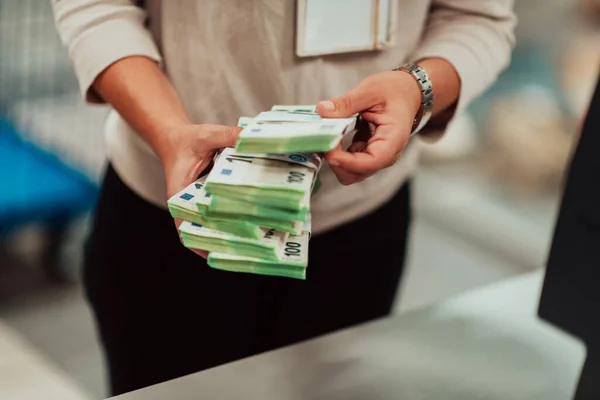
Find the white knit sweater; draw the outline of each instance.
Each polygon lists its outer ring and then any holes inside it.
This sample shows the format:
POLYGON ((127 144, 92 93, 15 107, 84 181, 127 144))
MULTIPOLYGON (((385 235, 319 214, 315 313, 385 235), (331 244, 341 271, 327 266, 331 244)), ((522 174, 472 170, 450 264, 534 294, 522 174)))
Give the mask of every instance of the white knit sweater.
MULTIPOLYGON (((344 93, 370 74, 390 69, 405 61, 433 57, 444 57, 456 67, 462 82, 459 108, 464 106, 493 82, 501 69, 509 63, 515 20, 512 10, 513 0, 399 0, 395 46, 383 51, 302 58, 295 57, 295 0, 148 0, 143 8, 131 0, 53 0, 58 31, 69 52, 85 99, 90 102, 101 101, 91 88, 94 79, 110 64, 126 56, 141 55, 159 61, 181 97, 193 121, 200 123, 235 124, 239 116, 253 116, 275 104, 312 104, 344 93)), ((313 231, 317 234, 364 215, 386 202, 408 178, 417 163, 416 146, 408 146, 397 164, 360 183, 350 186, 341 186, 326 165, 321 173, 322 187, 312 199, 313 231)), ((124 182, 141 197, 160 207, 166 207, 165 177, 159 161, 150 148, 114 111, 107 121, 106 132, 110 161, 124 182)))

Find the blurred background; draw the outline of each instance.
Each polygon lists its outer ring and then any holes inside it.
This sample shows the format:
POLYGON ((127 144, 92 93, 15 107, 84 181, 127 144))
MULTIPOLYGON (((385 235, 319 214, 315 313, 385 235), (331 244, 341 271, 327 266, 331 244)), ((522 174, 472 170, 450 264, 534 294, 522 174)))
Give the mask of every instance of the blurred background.
MULTIPOLYGON (((423 144, 422 161, 415 180, 414 201, 415 217, 409 264, 396 310, 403 313, 440 302, 461 292, 544 267, 560 198, 562 178, 598 75, 600 60, 600 0, 517 0, 518 42, 511 65, 494 87, 454 122, 445 138, 435 146, 423 144)), ((0 0, 0 398, 39 398, 81 399, 106 397, 102 356, 89 312, 78 279, 83 246, 104 165, 103 121, 107 112, 106 108, 84 106, 67 55, 56 34, 49 0, 0 0)))

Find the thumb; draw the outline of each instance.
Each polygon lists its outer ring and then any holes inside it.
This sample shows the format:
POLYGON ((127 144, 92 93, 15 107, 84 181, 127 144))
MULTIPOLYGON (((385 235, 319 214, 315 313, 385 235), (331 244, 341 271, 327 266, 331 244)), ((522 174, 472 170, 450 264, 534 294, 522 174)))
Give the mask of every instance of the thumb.
POLYGON ((322 118, 345 118, 364 111, 374 106, 376 102, 376 96, 363 86, 364 87, 358 86, 347 93, 343 95, 326 101, 322 101, 317 104, 316 110, 322 118))
POLYGON ((204 130, 206 133, 204 146, 208 149, 213 150, 229 147, 235 147, 237 141, 242 128, 235 126, 211 125, 203 125, 204 130))

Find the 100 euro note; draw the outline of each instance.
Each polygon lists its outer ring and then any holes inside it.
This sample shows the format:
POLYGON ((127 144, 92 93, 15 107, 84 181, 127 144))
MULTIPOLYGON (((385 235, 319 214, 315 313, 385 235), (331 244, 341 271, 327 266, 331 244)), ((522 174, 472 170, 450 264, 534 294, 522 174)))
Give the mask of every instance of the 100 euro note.
MULTIPOLYGON (((326 152, 334 149, 346 134, 354 131, 356 124, 356 116, 348 118, 321 118, 318 114, 307 112, 306 113, 284 110, 278 105, 280 111, 270 111, 261 113, 249 121, 245 120, 243 129, 235 148, 239 154, 278 153, 282 154, 304 152, 326 152)), ((301 106, 288 106, 290 110, 301 106)))
POLYGON ((217 205, 215 212, 208 209, 200 211, 206 220, 215 218, 226 221, 231 221, 242 220, 257 226, 270 229, 276 229, 285 232, 292 233, 298 235, 301 231, 302 223, 306 216, 300 216, 289 221, 271 218, 262 215, 271 215, 271 209, 263 212, 259 209, 254 207, 249 203, 231 201, 235 206, 231 208, 227 205, 231 200, 224 198, 220 201, 217 197, 213 197, 213 201, 218 200, 213 203, 217 205), (235 210, 241 207, 242 213, 236 213, 235 210), (254 212, 260 215, 248 215, 254 212), (220 211, 222 207, 223 212, 220 211))
MULTIPOLYGON (((251 203, 240 202, 226 198, 214 200, 204 187, 206 178, 204 177, 194 182, 171 198, 168 202, 169 209, 173 217, 199 224, 209 228, 249 238, 260 238, 259 226, 264 228, 275 229, 295 234, 300 234, 303 222, 306 218, 305 209, 300 212, 285 211, 283 216, 278 212, 273 213, 263 207, 248 213, 251 203), (280 219, 273 219, 266 216, 283 217, 280 219), (239 210, 247 211, 240 215, 239 210)), ((319 168, 322 162, 321 158, 315 155, 307 154, 292 154, 288 155, 269 155, 279 159, 319 168)), ((244 126, 253 118, 247 117, 239 117, 238 126, 244 126)))
POLYGON ((290 234, 276 230, 261 228, 261 237, 258 239, 252 239, 238 236, 208 228, 199 224, 192 223, 188 221, 184 221, 179 228, 182 240, 184 245, 189 248, 227 254, 277 261, 281 247, 290 234))
POLYGON ((288 235, 284 242, 280 244, 277 260, 271 260, 220 253, 210 252, 208 259, 208 263, 212 268, 235 272, 240 272, 285 277, 306 280, 306 271, 308 264, 308 249, 310 234, 310 219, 308 219, 301 234, 297 235, 288 235))
POLYGON ((251 200, 235 200, 228 196, 213 195, 211 203, 203 213, 206 218, 222 218, 227 217, 232 218, 235 214, 242 218, 248 218, 249 221, 263 221, 269 225, 258 225, 280 229, 279 227, 271 226, 276 221, 280 222, 279 226, 287 226, 296 222, 301 222, 305 221, 310 209, 310 196, 308 193, 300 202, 298 209, 294 210, 263 205, 251 202, 251 200))
POLYGON ((201 178, 190 185, 178 193, 168 200, 168 207, 172 217, 195 223, 206 227, 212 229, 244 237, 256 239, 260 238, 263 233, 260 228, 274 229, 294 234, 299 234, 302 232, 303 222, 307 216, 292 222, 278 220, 256 216, 252 216, 227 213, 211 212, 208 210, 212 203, 213 199, 211 195, 204 189, 204 182, 205 178, 201 178))
MULTIPOLYGON (((305 152, 301 153, 297 153, 277 154, 281 157, 286 156, 288 160, 294 161, 305 160, 307 155, 318 157, 318 161, 319 165, 316 169, 317 173, 313 186, 313 194, 317 192, 321 186, 320 178, 318 172, 323 161, 322 155, 316 152, 308 153, 305 152)), ((309 114, 318 115, 316 112, 316 106, 312 105, 276 105, 272 107, 271 111, 280 111, 301 114, 309 114)), ((243 128, 249 124, 254 119, 250 117, 241 116, 238 121, 238 126, 243 128)), ((269 154, 269 156, 273 156, 275 154, 269 154)))
MULTIPOLYGON (((206 191, 204 186, 205 182, 205 177, 197 180, 168 200, 168 207, 172 217, 177 218, 204 226, 208 228, 229 233, 240 236, 256 239, 261 238, 262 232, 256 224, 243 218, 227 218, 209 217, 205 216, 208 208, 211 203, 211 196, 206 191)), ((299 232, 299 230, 294 230, 292 224, 287 223, 287 228, 293 232, 299 232)))
POLYGON ((305 208, 305 199, 310 193, 316 173, 314 169, 290 162, 253 157, 239 157, 233 149, 227 148, 220 154, 206 180, 206 190, 213 195, 225 197, 270 207, 299 211, 305 208))
POLYGON ((299 114, 308 114, 319 115, 316 111, 316 105, 274 105, 271 109, 271 111, 275 111, 292 113, 299 114))

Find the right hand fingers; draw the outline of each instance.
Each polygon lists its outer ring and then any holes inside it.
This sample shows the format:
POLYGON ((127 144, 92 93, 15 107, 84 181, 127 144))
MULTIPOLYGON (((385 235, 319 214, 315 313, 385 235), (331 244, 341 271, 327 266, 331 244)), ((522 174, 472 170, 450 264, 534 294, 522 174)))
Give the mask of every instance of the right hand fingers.
POLYGON ((344 170, 349 173, 368 176, 372 175, 380 170, 388 167, 394 164, 405 147, 407 143, 407 137, 410 134, 404 135, 401 128, 391 125, 378 127, 375 135, 366 143, 366 147, 360 152, 358 147, 352 151, 344 151, 340 148, 336 148, 327 154, 326 158, 329 164, 344 170))
POLYGON ((333 172, 338 180, 341 184, 346 186, 354 184, 364 180, 369 176, 348 172, 338 167, 330 166, 333 172))
MULTIPOLYGON (((338 165, 335 161, 338 154, 345 152, 342 147, 340 142, 337 147, 330 152, 326 154, 326 159, 329 163, 330 167, 332 171, 336 176, 339 182, 343 185, 350 185, 361 181, 365 179, 362 175, 346 171, 338 165)), ((359 149, 367 144, 359 142, 354 142, 347 151, 360 151, 359 149)))
POLYGON ((349 117, 353 115, 367 110, 379 104, 379 94, 376 88, 373 87, 370 79, 365 79, 357 86, 345 94, 341 96, 325 101, 318 102, 316 110, 320 116, 326 118, 342 118, 349 117))

